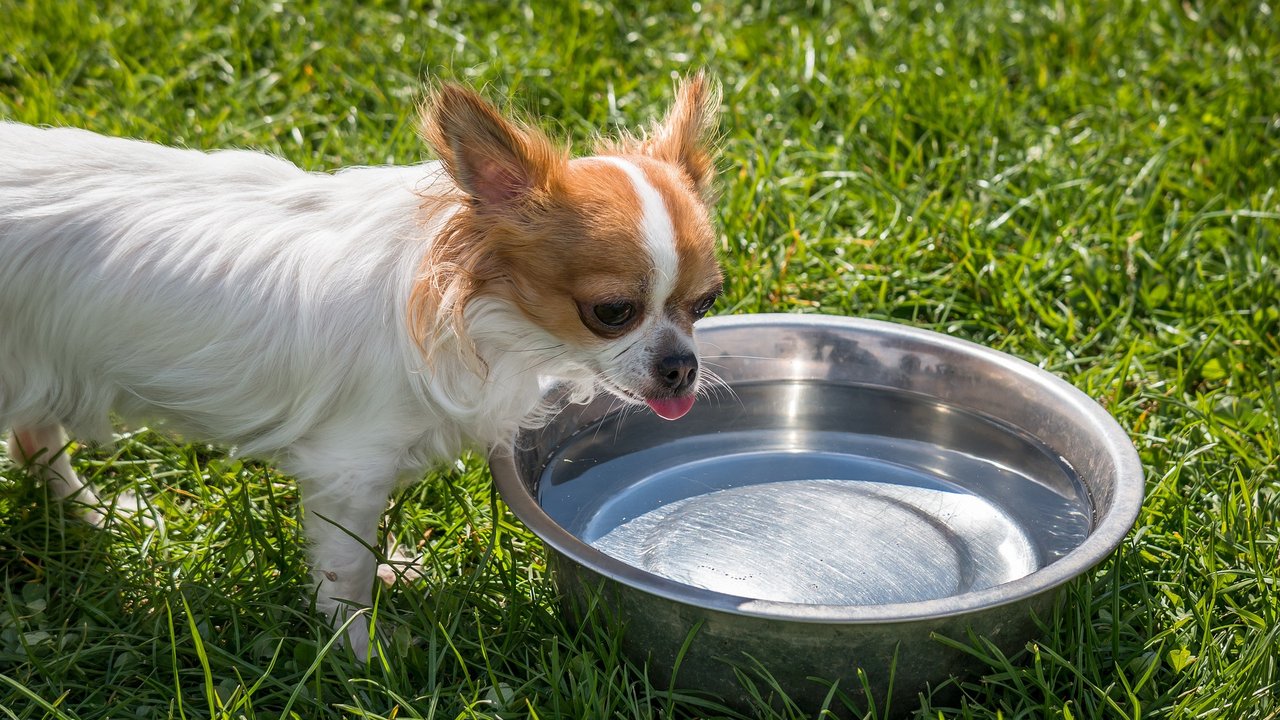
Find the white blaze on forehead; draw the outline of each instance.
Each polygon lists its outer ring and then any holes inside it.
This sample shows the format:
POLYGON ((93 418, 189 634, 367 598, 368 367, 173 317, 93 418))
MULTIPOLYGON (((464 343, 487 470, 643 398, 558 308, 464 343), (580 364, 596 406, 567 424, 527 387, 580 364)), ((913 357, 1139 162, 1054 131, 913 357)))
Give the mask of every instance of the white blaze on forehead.
POLYGON ((653 297, 657 303, 662 303, 671 294, 678 271, 678 258, 675 241, 675 231, 671 217, 661 196, 639 167, 624 159, 613 157, 600 157, 599 159, 621 169, 629 178, 640 200, 642 213, 641 228, 655 271, 653 297))

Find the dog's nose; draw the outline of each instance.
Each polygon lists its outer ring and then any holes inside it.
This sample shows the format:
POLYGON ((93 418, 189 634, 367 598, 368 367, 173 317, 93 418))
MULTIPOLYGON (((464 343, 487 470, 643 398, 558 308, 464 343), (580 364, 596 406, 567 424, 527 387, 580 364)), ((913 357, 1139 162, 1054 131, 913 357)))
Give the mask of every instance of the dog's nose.
POLYGON ((687 390, 697 378, 698 361, 695 355, 691 353, 684 353, 665 356, 659 360, 654 368, 657 378, 664 388, 678 394, 687 390))

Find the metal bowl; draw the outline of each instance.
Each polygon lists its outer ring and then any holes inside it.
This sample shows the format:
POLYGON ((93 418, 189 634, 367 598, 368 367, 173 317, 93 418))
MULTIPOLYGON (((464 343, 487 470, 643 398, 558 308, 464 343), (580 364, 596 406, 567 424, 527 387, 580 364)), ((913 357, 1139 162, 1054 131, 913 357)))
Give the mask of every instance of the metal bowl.
POLYGON ((851 697, 902 708, 921 691, 974 668, 973 658, 937 636, 963 640, 973 631, 1011 653, 1036 634, 1033 616, 1050 611, 1057 589, 1102 561, 1130 530, 1142 502, 1143 476, 1138 458, 1124 431, 1100 406, 1065 381, 1012 356, 940 334, 876 321, 824 316, 749 315, 712 318, 697 326, 703 364, 725 382, 676 423, 620 407, 608 398, 566 407, 547 427, 516 436, 512 450, 496 451, 489 460, 499 491, 517 516, 548 545, 554 581, 571 606, 624 626, 624 648, 656 676, 745 705, 750 701, 741 678, 768 677, 804 709, 824 704, 834 683, 851 697))

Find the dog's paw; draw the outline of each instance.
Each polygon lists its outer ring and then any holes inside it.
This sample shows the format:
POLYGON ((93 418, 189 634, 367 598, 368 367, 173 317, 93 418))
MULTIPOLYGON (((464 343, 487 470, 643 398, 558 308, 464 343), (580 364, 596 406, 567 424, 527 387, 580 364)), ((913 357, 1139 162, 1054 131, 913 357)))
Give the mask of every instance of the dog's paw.
POLYGON ((341 650, 349 653, 360 662, 366 662, 370 659, 373 648, 370 639, 370 622, 367 612, 362 610, 358 611, 348 608, 340 608, 336 611, 337 617, 326 613, 331 619, 335 634, 332 639, 332 647, 336 650, 341 650))
POLYGON ((352 619, 339 639, 339 643, 344 646, 361 662, 367 662, 370 658, 371 648, 368 616, 361 614, 352 619))
POLYGON ((99 503, 88 504, 77 501, 69 501, 67 504, 70 509, 72 517, 95 527, 100 528, 106 528, 110 520, 110 513, 99 503))
POLYGON ((387 555, 387 562, 378 564, 376 572, 378 578, 387 589, 399 583, 407 584, 418 581, 426 576, 426 571, 421 561, 421 557, 410 553, 402 546, 396 545, 387 555))
POLYGON ((79 518, 100 528, 104 528, 120 522, 132 523, 147 529, 164 531, 163 518, 154 506, 144 501, 134 492, 126 490, 112 497, 100 498, 94 495, 89 499, 79 496, 72 500, 73 510, 79 518))
POLYGON ((118 494, 109 501, 113 513, 127 517, 148 528, 163 531, 164 527, 163 515, 152 504, 141 499, 136 493, 127 490, 118 494))

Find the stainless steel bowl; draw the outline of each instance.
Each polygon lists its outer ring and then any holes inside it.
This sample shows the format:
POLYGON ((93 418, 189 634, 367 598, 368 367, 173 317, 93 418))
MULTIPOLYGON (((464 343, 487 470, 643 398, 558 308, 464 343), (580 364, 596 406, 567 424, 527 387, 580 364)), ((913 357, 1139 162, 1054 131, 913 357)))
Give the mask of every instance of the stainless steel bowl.
POLYGON ((818 707, 834 683, 852 698, 863 698, 865 685, 880 708, 887 699, 900 710, 923 689, 973 668, 972 657, 935 638, 965 639, 972 630, 1012 653, 1035 634, 1034 614, 1046 615, 1060 586, 1090 569, 1112 551, 1131 528, 1142 501, 1143 471, 1128 436, 1100 406, 1063 380, 1014 357, 940 334, 881 322, 827 316, 747 315, 709 319, 696 330, 703 363, 726 383, 673 423, 602 398, 588 405, 569 405, 547 428, 520 433, 510 451, 496 451, 489 461, 500 492, 513 511, 548 546, 554 579, 571 606, 625 626, 624 648, 663 682, 675 672, 678 686, 704 689, 739 705, 748 702, 738 672, 753 676, 762 669, 801 707, 818 707))

